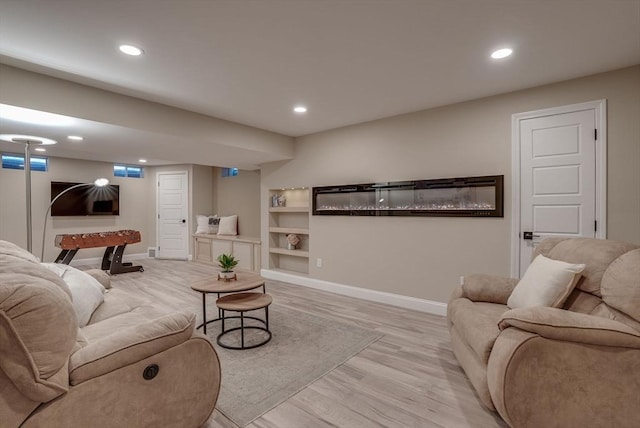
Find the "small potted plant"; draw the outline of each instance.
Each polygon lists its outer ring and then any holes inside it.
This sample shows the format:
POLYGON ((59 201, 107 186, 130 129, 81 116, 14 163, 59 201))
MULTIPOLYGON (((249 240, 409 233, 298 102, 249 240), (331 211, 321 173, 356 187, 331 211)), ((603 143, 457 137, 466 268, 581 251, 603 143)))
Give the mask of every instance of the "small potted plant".
POLYGON ((237 278, 233 270, 234 267, 237 266, 238 262, 232 254, 226 254, 222 253, 217 259, 219 266, 222 270, 219 274, 219 278, 227 280, 233 279, 237 278))

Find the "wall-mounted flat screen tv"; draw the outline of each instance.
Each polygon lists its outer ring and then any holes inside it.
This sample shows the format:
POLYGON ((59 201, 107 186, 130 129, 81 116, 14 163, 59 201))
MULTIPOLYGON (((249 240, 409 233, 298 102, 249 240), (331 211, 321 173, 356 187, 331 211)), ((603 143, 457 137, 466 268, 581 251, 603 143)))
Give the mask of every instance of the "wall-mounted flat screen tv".
MULTIPOLYGON (((104 215, 119 215, 119 185, 110 185, 102 187, 97 187, 92 185, 82 186, 70 190, 61 196, 51 207, 51 216, 81 216, 104 215)), ((69 188, 80 183, 63 182, 51 181, 51 200, 69 188)))

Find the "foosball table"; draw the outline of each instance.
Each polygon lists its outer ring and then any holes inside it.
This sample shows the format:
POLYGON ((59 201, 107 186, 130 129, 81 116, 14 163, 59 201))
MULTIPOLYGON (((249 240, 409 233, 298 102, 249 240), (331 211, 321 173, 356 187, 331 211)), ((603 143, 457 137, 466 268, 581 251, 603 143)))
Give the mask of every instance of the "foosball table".
POLYGON ((126 245, 141 242, 141 237, 140 232, 135 230, 122 230, 118 231, 101 232, 93 233, 67 234, 57 235, 55 239, 55 245, 62 249, 55 261, 56 263, 69 264, 76 254, 80 249, 106 247, 102 262, 101 269, 107 271, 111 274, 115 274, 131 272, 144 272, 143 266, 135 266, 131 263, 126 263, 122 261, 124 252, 126 245))

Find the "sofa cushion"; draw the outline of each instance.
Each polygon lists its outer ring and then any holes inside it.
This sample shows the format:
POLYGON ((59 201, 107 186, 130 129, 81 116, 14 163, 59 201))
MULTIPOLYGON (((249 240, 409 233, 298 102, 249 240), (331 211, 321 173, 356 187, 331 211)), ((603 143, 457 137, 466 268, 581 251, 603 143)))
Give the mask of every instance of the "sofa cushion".
POLYGON ((194 332, 195 314, 176 312, 178 313, 167 314, 155 319, 141 322, 114 331, 88 343, 87 345, 71 356, 69 371, 71 385, 75 385, 154 355, 179 344, 190 338, 194 332))
POLYGON ((624 254, 612 262, 603 277, 601 285, 601 292, 603 301, 608 305, 628 315, 637 321, 640 321, 640 249, 636 249, 624 254))
POLYGON ((43 263, 43 266, 52 271, 62 278, 70 289, 72 296, 72 301, 78 320, 78 326, 83 327, 87 325, 93 313, 103 301, 105 289, 100 282, 92 276, 69 265, 57 263, 43 263))
POLYGON ((576 286, 579 289, 601 297, 601 293, 600 289, 602 277, 611 263, 620 256, 639 247, 636 245, 623 242, 607 240, 584 238, 575 238, 571 239, 562 240, 550 249, 545 245, 546 252, 541 252, 545 256, 555 260, 561 260, 570 263, 584 263, 586 266, 582 274, 583 277, 576 286))
POLYGON ((33 401, 46 402, 65 392, 68 387, 67 365, 69 357, 76 344, 77 330, 77 319, 65 284, 59 277, 39 264, 22 259, 2 256, 0 260, 0 338, 0 367, 12 381, 16 388, 33 401))
POLYGON ((538 255, 527 269, 523 277, 514 289, 507 302, 507 306, 511 308, 536 307, 561 307, 575 286, 585 266, 584 264, 571 264, 566 262, 550 259, 542 255, 538 255))
POLYGON ((479 360, 486 365, 488 361, 491 350, 496 339, 500 333, 498 323, 502 316, 508 309, 506 305, 483 302, 473 302, 465 298, 461 298, 455 300, 450 303, 450 313, 451 321, 454 325, 462 338, 477 355, 479 360))

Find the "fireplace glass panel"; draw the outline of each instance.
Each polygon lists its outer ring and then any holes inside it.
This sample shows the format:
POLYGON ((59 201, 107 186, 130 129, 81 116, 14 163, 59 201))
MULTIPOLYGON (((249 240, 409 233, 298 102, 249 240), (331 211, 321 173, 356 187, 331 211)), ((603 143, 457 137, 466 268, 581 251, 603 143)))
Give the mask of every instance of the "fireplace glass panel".
POLYGON ((313 188, 313 215, 373 215, 428 216, 460 216, 503 217, 503 176, 491 176, 487 177, 474 177, 396 182, 318 187, 313 188))

